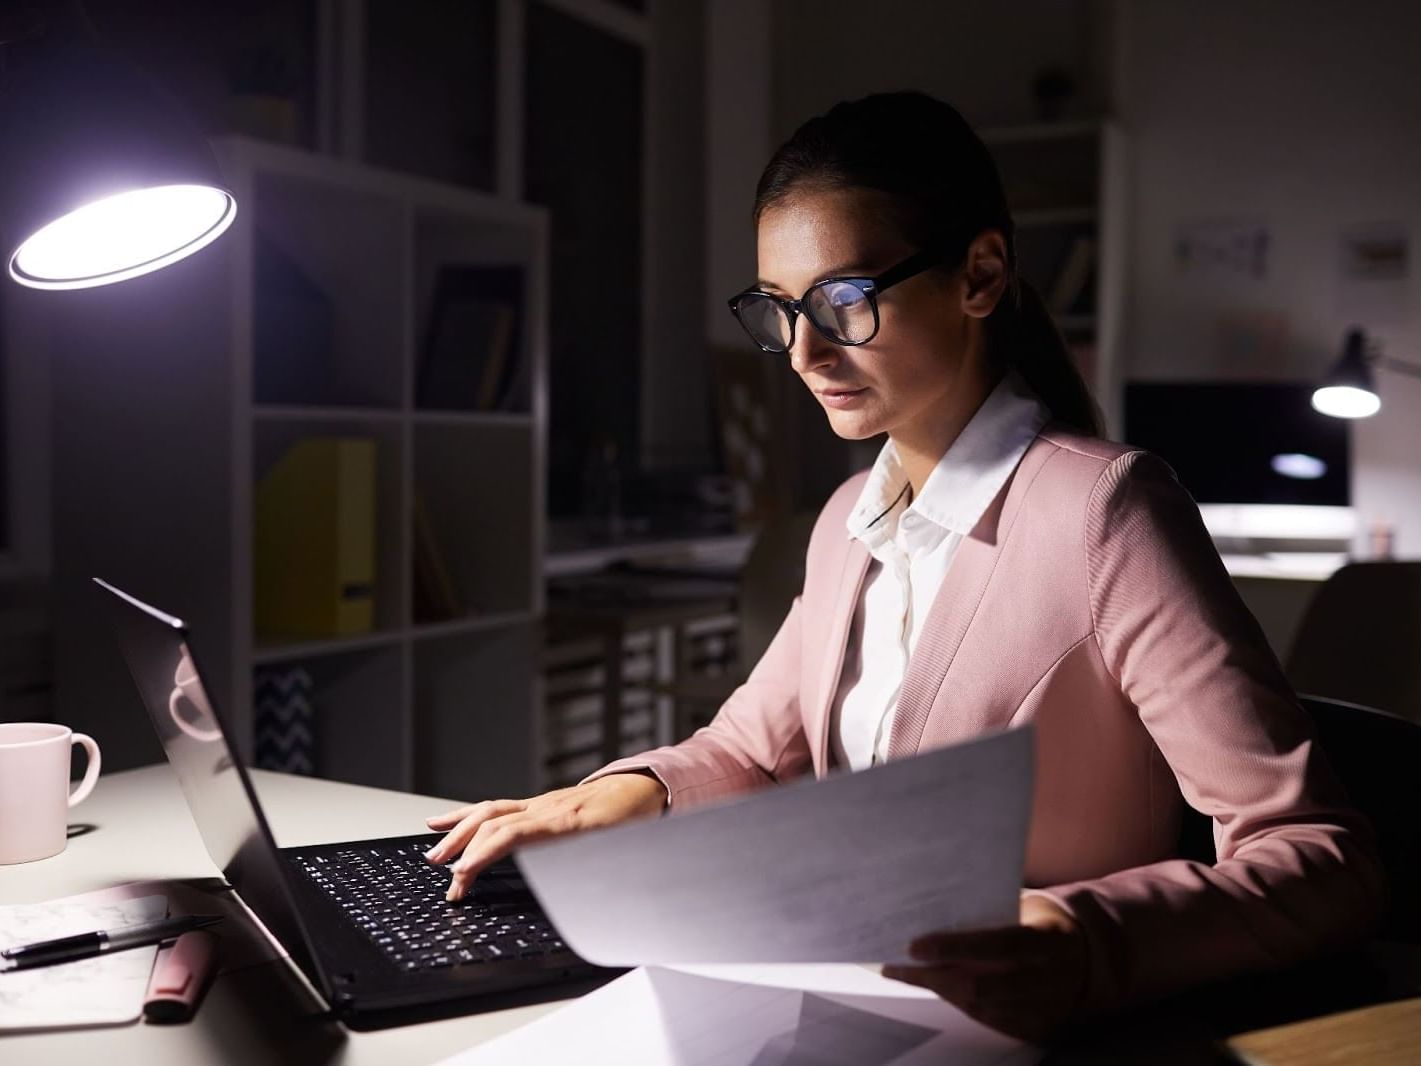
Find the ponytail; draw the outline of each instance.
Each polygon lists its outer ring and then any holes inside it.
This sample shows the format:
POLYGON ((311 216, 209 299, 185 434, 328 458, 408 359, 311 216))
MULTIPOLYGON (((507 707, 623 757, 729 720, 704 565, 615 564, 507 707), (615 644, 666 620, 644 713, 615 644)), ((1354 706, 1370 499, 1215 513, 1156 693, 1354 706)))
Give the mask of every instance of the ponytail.
POLYGON ((1072 358, 1060 331, 1038 292, 1012 269, 1008 285, 996 307, 987 319, 988 357, 1002 370, 1015 370, 1051 413, 1052 419, 1086 435, 1099 436, 1103 433, 1100 411, 1072 358))

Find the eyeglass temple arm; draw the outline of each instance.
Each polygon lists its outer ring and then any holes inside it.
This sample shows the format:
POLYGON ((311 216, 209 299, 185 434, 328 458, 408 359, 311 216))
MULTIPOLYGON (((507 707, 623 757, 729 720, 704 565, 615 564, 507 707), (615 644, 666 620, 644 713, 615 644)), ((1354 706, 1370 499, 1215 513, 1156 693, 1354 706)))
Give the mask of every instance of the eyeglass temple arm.
POLYGON ((921 271, 930 265, 934 265, 942 259, 942 253, 936 249, 925 249, 873 279, 876 290, 881 291, 921 271))

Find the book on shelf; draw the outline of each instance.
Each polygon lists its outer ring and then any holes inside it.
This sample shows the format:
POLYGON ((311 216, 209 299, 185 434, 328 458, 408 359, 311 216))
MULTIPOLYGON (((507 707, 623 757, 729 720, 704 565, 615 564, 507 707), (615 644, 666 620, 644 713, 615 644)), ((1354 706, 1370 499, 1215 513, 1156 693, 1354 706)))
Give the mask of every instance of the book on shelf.
POLYGON ((483 373, 474 407, 480 410, 494 410, 499 407, 506 387, 507 376, 511 360, 511 342, 516 313, 513 307, 499 306, 497 311, 483 367, 483 373))
POLYGON ((1046 301, 1048 309, 1055 315, 1064 315, 1080 307, 1087 289, 1090 285, 1095 264, 1096 242, 1092 236, 1078 235, 1071 243, 1051 285, 1046 301))
POLYGON ((413 531, 414 535, 413 554, 413 608, 414 620, 418 623, 445 621, 461 616, 464 612, 462 602, 445 560, 436 531, 431 521, 423 495, 417 490, 414 495, 413 531))
POLYGON ((477 411, 507 410, 516 405, 524 298, 525 270, 519 265, 446 264, 437 271, 423 343, 417 390, 417 406, 429 409, 477 411))
POLYGON ((316 774, 316 717, 312 698, 313 680, 309 671, 302 666, 265 666, 255 671, 253 677, 253 696, 255 711, 255 765, 263 769, 307 775, 316 774))
POLYGON ((374 588, 376 572, 376 441, 358 437, 311 437, 296 442, 257 483, 254 502, 253 560, 255 629, 260 638, 313 638, 350 635, 371 631, 374 624, 374 588))

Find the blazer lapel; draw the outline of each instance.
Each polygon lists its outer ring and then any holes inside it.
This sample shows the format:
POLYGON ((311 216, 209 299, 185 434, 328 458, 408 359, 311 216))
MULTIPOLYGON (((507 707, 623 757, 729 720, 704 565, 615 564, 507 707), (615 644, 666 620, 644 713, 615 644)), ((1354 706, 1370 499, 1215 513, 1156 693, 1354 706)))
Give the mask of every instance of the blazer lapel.
POLYGON ((848 635, 871 558, 863 543, 851 538, 845 551, 843 565, 823 647, 824 654, 813 704, 806 709, 805 722, 816 776, 822 777, 827 770, 830 707, 843 669, 848 635))
POLYGON ((934 703, 984 595, 1023 497, 1052 450, 1041 446, 1030 447, 1013 474, 971 532, 959 546, 939 587, 908 665, 889 733, 888 755, 890 759, 916 754, 934 703))

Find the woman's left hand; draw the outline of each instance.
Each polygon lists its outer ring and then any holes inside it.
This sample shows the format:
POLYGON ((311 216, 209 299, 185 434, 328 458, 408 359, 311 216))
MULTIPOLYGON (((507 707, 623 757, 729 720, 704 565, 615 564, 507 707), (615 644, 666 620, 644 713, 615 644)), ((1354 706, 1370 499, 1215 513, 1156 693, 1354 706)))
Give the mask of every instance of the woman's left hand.
POLYGON ((1073 1015, 1082 998, 1087 978, 1087 948, 1083 931, 1070 915, 1043 896, 1022 896, 1019 925, 996 929, 928 934, 910 944, 910 955, 923 965, 885 965, 882 975, 932 990, 971 1017, 996 1030, 1034 1043, 1045 1040, 1073 1015))

